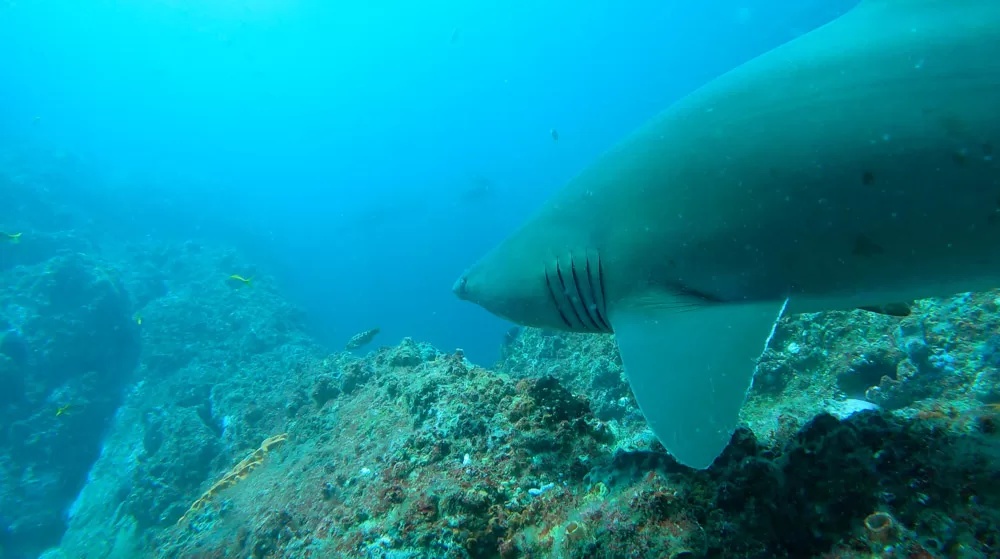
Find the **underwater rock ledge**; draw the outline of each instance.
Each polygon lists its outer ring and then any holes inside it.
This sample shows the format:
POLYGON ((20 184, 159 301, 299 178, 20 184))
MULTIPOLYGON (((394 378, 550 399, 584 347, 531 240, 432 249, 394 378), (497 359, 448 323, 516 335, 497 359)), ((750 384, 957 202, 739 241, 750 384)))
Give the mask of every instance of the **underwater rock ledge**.
MULTIPOLYGON (((640 449, 622 446, 612 425, 597 418, 588 399, 570 392, 553 376, 520 380, 471 365, 460 353, 446 354, 406 339, 401 345, 355 360, 345 357, 335 366, 355 373, 335 375, 347 386, 334 397, 303 405, 288 426, 288 440, 255 470, 184 524, 152 532, 149 557, 631 557, 857 557, 890 548, 899 557, 972 556, 983 556, 1000 545, 1000 487, 997 483, 996 417, 982 416, 968 431, 936 418, 908 418, 868 410, 841 420, 822 413, 780 442, 760 442, 749 429, 739 429, 723 456, 706 472, 680 467, 655 443, 640 449)), ((330 376, 315 381, 328 386, 330 376)))

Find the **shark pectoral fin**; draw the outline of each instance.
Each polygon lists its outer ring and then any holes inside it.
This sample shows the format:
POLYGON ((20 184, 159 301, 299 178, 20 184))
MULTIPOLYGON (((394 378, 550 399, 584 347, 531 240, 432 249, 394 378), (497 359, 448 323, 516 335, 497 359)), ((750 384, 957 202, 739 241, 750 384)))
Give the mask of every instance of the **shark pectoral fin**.
POLYGON ((686 295, 658 293, 609 312, 627 378, 635 397, 651 429, 667 450, 682 464, 701 469, 709 467, 727 446, 738 423, 739 413, 753 380, 757 361, 770 340, 787 302, 732 304, 704 303, 695 306, 686 295))

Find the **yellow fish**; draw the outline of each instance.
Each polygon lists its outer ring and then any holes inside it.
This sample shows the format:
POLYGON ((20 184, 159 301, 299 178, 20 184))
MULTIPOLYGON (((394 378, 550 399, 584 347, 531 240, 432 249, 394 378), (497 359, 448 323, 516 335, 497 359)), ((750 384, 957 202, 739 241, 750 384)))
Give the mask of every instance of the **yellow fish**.
POLYGON ((252 287, 251 281, 253 276, 247 277, 243 277, 239 275, 234 274, 228 278, 234 280, 241 282, 245 284, 249 287, 252 287))
POLYGON ((13 233, 0 232, 0 236, 4 237, 12 243, 15 244, 19 242, 22 235, 21 232, 11 234, 13 233))
POLYGON ((143 322, 143 319, 141 315, 137 313, 135 316, 135 320, 137 325, 141 326, 143 322))
POLYGON ((72 404, 66 404, 66 405, 59 407, 56 411, 56 417, 62 416, 63 415, 69 412, 69 410, 73 407, 72 404))

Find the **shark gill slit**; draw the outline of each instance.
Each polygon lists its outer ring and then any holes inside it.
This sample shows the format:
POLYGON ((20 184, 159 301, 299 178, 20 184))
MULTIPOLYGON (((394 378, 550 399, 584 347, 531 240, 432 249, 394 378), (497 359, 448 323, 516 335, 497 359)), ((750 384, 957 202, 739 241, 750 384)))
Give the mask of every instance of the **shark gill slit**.
POLYGON ((677 288, 681 293, 711 303, 722 303, 726 302, 725 300, 705 292, 700 291, 683 285, 678 285, 677 288))
MULTIPOLYGON (((604 313, 607 314, 607 298, 605 290, 605 286, 603 268, 603 262, 601 259, 600 254, 598 254, 598 282, 601 289, 602 303, 604 306, 604 313)), ((611 322, 607 320, 605 321, 608 326, 608 331, 612 332, 611 322)))
POLYGON ((549 274, 547 269, 544 270, 546 284, 550 298, 552 304, 559 314, 563 322, 568 329, 572 329, 572 326, 558 304, 549 274))
POLYGON ((684 312, 698 309, 702 307, 706 304, 719 304, 727 302, 726 300, 704 292, 679 284, 672 284, 671 287, 678 295, 684 296, 674 303, 673 307, 675 311, 684 312))
POLYGON ((570 259, 570 266, 574 284, 581 304, 585 314, 593 330, 600 331, 601 329, 591 310, 592 304, 592 293, 585 294, 582 290, 576 269, 575 262, 571 254, 570 259))
POLYGON ((562 288, 561 292, 563 297, 573 313, 580 328, 585 330, 588 328, 581 318, 572 300, 572 296, 568 293, 565 281, 561 270, 559 261, 557 259, 556 264, 556 273, 562 288))
POLYGON ((600 254, 597 255, 599 277, 597 278, 600 295, 598 299, 598 289, 595 289, 593 282, 594 278, 591 268, 589 254, 586 256, 586 271, 588 282, 594 301, 595 314, 600 325, 600 330, 604 332, 611 332, 610 325, 604 317, 606 310, 604 307, 605 301, 604 293, 603 274, 600 263, 600 254))

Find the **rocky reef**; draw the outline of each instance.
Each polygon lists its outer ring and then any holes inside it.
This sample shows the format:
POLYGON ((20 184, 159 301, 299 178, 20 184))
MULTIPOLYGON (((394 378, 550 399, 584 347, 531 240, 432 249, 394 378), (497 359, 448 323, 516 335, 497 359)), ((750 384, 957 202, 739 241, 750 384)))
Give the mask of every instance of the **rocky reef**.
POLYGON ((47 199, 38 176, 0 174, 0 203, 1 231, 23 235, 0 243, 0 559, 96 559, 318 558, 697 558, 974 558, 1000 555, 1000 292, 917 302, 910 317, 897 318, 860 311, 800 315, 784 318, 760 364, 739 428, 726 452, 706 471, 679 466, 650 434, 629 389, 612 337, 514 328, 499 342, 503 359, 487 367, 471 363, 460 350, 434 348, 409 338, 359 357, 321 347, 310 338, 302 317, 253 259, 211 240, 140 237, 105 238, 85 213, 47 199))
MULTIPOLYGON (((246 459, 225 445, 209 447, 232 460, 207 461, 216 468, 192 468, 190 448, 176 447, 162 456, 162 468, 197 472, 187 485, 136 484, 123 501, 127 508, 138 492, 149 500, 133 510, 133 553, 148 557, 768 557, 990 557, 1000 545, 1000 484, 996 482, 998 409, 979 400, 979 373, 969 372, 964 385, 932 383, 933 397, 914 399, 910 408, 855 410, 838 380, 862 362, 848 353, 809 357, 800 329, 817 321, 869 321, 868 330, 851 329, 877 348, 894 330, 908 328, 907 323, 850 312, 798 317, 783 324, 784 351, 774 350, 761 367, 790 368, 779 391, 772 383, 758 383, 747 407, 747 426, 738 430, 725 454, 706 472, 678 466, 648 434, 624 385, 611 339, 527 331, 507 339, 506 358, 492 371, 470 364, 460 352, 445 353, 408 339, 359 359, 346 354, 301 354, 287 362, 286 387, 268 412, 238 413, 260 408, 248 400, 261 394, 260 379, 221 378, 215 392, 240 395, 218 403, 234 427, 252 421, 265 427, 243 441, 246 459), (267 448, 259 443, 280 434, 282 444, 267 448), (232 480, 219 490, 208 489, 222 479, 232 480), (137 513, 161 509, 156 518, 137 513)), ((926 306, 913 323, 936 324, 949 320, 948 310, 991 301, 987 296, 926 306)), ((180 415, 164 414, 166 438, 191 438, 180 415)), ((974 355, 972 348, 951 348, 954 355, 974 355)), ((148 470, 136 468, 136 481, 149 477, 148 470)), ((925 340, 932 356, 939 339, 925 340)), ((141 449, 135 459, 140 465, 148 460, 141 449)), ((899 364, 910 358, 900 349, 899 364)))
MULTIPOLYGON (((1000 543, 996 535, 1000 520, 995 409, 988 407, 963 418, 931 415, 911 418, 872 409, 840 419, 825 412, 796 427, 760 439, 747 427, 737 432, 725 454, 709 470, 699 472, 677 465, 656 442, 638 442, 624 419, 599 419, 592 399, 551 375, 521 378, 471 365, 458 353, 445 354, 406 339, 399 347, 382 349, 360 361, 344 356, 325 362, 335 373, 319 372, 314 393, 328 393, 331 373, 340 387, 333 398, 308 402, 288 424, 289 439, 263 466, 193 518, 159 532, 150 542, 157 557, 866 557, 987 557, 1000 543)), ((552 336, 528 331, 526 338, 551 341, 552 336)))
MULTIPOLYGON (((38 263, 0 272, 0 465, 0 541, 14 555, 35 551, 57 543, 65 527, 63 511, 74 501, 100 451, 105 423, 116 413, 137 364, 140 352, 139 333, 131 318, 131 303, 120 281, 105 261, 82 253, 60 253, 38 263)), ((17 250, 33 251, 33 243, 25 241, 17 250)))

